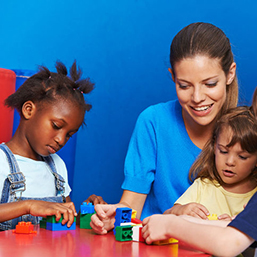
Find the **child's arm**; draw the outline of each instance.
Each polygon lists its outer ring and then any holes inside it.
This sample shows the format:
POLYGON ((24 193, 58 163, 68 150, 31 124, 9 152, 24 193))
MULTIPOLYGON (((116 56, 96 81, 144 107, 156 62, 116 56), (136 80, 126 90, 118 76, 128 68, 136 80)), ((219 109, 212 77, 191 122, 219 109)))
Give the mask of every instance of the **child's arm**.
POLYGON ((235 256, 239 254, 254 242, 255 240, 240 231, 232 227, 222 227, 214 225, 214 222, 221 222, 219 221, 211 221, 196 219, 198 223, 191 222, 194 220, 189 221, 179 216, 171 215, 153 215, 143 220, 142 236, 146 239, 146 243, 150 244, 154 241, 163 240, 170 238, 175 238, 188 244, 195 248, 205 252, 213 254, 216 256, 235 256), (203 222, 206 224, 198 224, 203 222))
POLYGON ((94 205, 99 204, 107 204, 103 199, 101 196, 98 196, 94 194, 90 195, 84 202, 91 203, 94 205))
POLYGON ((207 210, 205 206, 201 205, 202 204, 191 202, 193 203, 183 204, 185 205, 178 204, 174 204, 174 206, 163 213, 166 214, 183 215, 187 215, 203 219, 207 219, 208 214, 209 216, 209 211, 207 210))
POLYGON ((62 224, 67 223, 67 226, 70 227, 74 221, 74 216, 78 216, 77 215, 73 202, 65 203, 57 203, 41 201, 33 200, 25 200, 23 201, 15 202, 3 204, 0 205, 0 222, 6 221, 26 214, 30 214, 34 216, 41 216, 43 217, 48 216, 55 215, 57 222, 61 218, 61 214, 63 215, 63 219, 62 224))

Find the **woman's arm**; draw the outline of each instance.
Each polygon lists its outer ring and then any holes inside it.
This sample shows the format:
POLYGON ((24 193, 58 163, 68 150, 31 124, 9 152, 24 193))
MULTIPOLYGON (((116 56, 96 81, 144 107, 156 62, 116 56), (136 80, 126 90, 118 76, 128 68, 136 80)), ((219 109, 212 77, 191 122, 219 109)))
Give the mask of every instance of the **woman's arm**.
POLYGON ((116 208, 121 207, 128 207, 133 209, 137 211, 137 218, 140 218, 144 203, 147 195, 143 194, 141 194, 126 190, 124 190, 123 194, 119 203, 114 205, 96 205, 95 208, 96 214, 94 214, 91 218, 91 222, 90 224, 93 230, 98 234, 105 234, 110 230, 114 228, 115 216, 116 212, 116 208))
POLYGON ((188 244, 191 246, 204 252, 210 253, 216 256, 235 256, 239 254, 254 242, 255 240, 240 231, 232 227, 224 227, 219 225, 215 226, 213 222, 221 222, 219 221, 206 221, 198 219, 196 220, 206 223, 202 224, 191 222, 194 220, 189 221, 179 216, 169 215, 153 215, 143 220, 143 225, 142 234, 148 244, 152 243, 153 241, 162 240, 170 238, 175 238, 188 244))

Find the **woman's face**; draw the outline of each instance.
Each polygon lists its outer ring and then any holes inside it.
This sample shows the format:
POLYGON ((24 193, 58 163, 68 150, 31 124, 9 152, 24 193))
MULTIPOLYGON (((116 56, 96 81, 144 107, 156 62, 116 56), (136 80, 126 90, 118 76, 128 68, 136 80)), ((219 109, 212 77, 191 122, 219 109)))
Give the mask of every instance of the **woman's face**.
POLYGON ((231 66, 228 75, 226 76, 220 65, 220 60, 201 55, 198 55, 192 58, 186 58, 174 64, 174 73, 172 76, 176 86, 177 97, 182 107, 182 112, 185 124, 188 126, 197 125, 205 126, 211 124, 215 119, 224 104, 226 97, 226 85, 231 84, 235 76, 235 72, 236 66, 234 62, 231 66))

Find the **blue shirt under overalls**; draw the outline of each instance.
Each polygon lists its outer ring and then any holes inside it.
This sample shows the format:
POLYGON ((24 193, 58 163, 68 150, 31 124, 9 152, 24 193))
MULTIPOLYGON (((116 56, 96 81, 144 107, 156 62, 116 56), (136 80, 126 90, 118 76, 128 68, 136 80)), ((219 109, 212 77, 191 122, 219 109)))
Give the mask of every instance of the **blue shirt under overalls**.
MULTIPOLYGON (((51 156, 43 157, 43 159, 49 167, 51 171, 55 178, 56 196, 50 197, 38 198, 34 198, 22 197, 22 193, 26 188, 25 178, 23 174, 20 170, 16 160, 13 154, 9 148, 4 144, 0 144, 0 149, 6 154, 8 162, 10 169, 10 173, 5 180, 4 183, 1 199, 1 204, 23 200, 29 200, 29 199, 46 201, 53 202, 65 202, 64 191, 64 186, 65 182, 62 176, 57 173, 56 169, 55 164, 51 156)), ((20 221, 31 222, 34 224, 38 224, 41 218, 34 216, 28 214, 2 223, 0 223, 0 230, 14 229, 15 227, 20 221)))

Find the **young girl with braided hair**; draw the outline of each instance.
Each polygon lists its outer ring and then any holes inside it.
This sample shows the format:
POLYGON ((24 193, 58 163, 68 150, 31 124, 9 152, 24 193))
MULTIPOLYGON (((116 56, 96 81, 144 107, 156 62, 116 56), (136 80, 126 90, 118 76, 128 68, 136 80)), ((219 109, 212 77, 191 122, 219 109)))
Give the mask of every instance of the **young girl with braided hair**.
MULTIPOLYGON (((21 87, 13 94, 6 99, 5 103, 8 107, 17 109, 20 115, 20 123, 14 135, 10 141, 0 145, 0 203, 7 203, 31 199, 58 203, 71 202, 69 195, 71 190, 68 183, 67 170, 63 160, 55 153, 63 147, 72 135, 76 133, 84 121, 85 112, 91 110, 91 105, 85 102, 84 95, 88 93, 93 89, 94 85, 89 79, 81 79, 82 71, 77 67, 75 61, 70 69, 70 76, 67 76, 68 72, 64 64, 60 62, 56 62, 56 66, 57 72, 50 72, 46 67, 41 66, 38 73, 27 79, 21 87)), ((0 224, 0 229, 3 230, 14 228, 18 221, 31 221, 35 224, 39 222, 39 218, 31 215, 27 215, 11 220, 0 224)))

